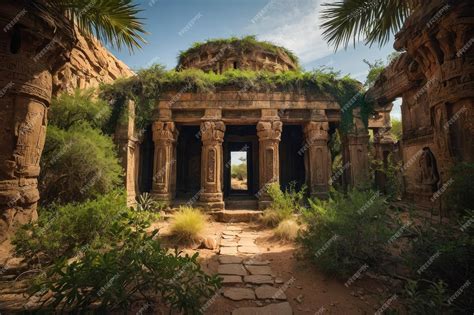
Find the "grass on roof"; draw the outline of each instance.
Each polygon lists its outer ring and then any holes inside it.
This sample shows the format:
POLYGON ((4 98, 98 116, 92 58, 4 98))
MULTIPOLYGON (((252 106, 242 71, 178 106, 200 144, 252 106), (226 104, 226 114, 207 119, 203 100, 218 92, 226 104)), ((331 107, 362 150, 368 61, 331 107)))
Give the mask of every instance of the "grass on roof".
POLYGON ((231 45, 238 48, 243 49, 253 49, 257 48, 276 54, 277 54, 279 49, 280 50, 287 54, 293 63, 299 68, 299 64, 297 56, 292 52, 286 48, 274 44, 268 41, 258 41, 254 35, 250 35, 241 38, 235 37, 226 38, 218 39, 210 39, 204 42, 197 42, 193 43, 191 47, 185 51, 181 51, 178 57, 178 64, 182 63, 183 59, 194 53, 199 51, 203 46, 210 45, 222 46, 227 45, 231 45))

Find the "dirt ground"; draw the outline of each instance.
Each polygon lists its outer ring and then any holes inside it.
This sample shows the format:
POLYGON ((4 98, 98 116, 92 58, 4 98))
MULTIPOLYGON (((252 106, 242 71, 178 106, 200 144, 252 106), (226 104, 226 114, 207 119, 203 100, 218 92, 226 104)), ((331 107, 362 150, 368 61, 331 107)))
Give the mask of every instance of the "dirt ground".
MULTIPOLYGON (((257 244, 261 250, 261 253, 250 257, 269 261, 275 277, 279 278, 284 282, 279 286, 285 288, 284 292, 295 314, 373 314, 380 307, 384 300, 382 293, 386 290, 375 280, 362 277, 348 287, 344 286, 345 282, 324 276, 313 264, 298 255, 298 246, 292 242, 282 242, 274 239, 272 230, 264 228, 257 224, 249 223, 238 223, 234 224, 211 222, 204 233, 204 237, 214 237, 218 239, 223 230, 230 225, 242 227, 244 232, 258 232, 257 244)), ((207 310, 205 314, 229 314, 238 307, 249 306, 259 306, 259 302, 253 300, 236 302, 220 296, 215 299, 207 310)), ((191 254, 199 250, 199 258, 204 270, 210 273, 216 273, 218 264, 218 249, 199 249, 197 244, 192 248, 183 248, 184 252, 191 254)), ((168 223, 162 221, 154 227, 160 227, 160 233, 168 242, 172 240, 167 237, 168 231, 168 223)))

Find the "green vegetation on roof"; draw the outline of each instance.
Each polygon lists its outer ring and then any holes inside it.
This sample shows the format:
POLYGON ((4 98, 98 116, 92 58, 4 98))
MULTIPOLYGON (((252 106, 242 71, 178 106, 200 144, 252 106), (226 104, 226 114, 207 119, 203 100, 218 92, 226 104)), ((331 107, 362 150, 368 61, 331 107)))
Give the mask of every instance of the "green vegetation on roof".
POLYGON ((116 81, 112 84, 102 86, 101 97, 118 103, 127 98, 135 100, 137 106, 136 111, 137 127, 142 128, 150 123, 152 111, 156 100, 165 92, 175 92, 177 96, 185 92, 204 93, 211 93, 221 90, 234 90, 244 92, 286 92, 317 96, 328 99, 333 99, 342 107, 342 124, 344 129, 348 129, 351 125, 352 119, 352 108, 361 107, 361 112, 366 123, 369 115, 373 111, 365 101, 363 88, 361 83, 347 76, 341 77, 339 73, 328 69, 317 69, 309 72, 289 71, 277 73, 262 71, 238 70, 228 70, 221 74, 211 72, 207 73, 199 69, 186 69, 179 71, 174 70, 166 71, 162 65, 155 65, 150 68, 138 71, 137 76, 116 81))
POLYGON ((293 63, 299 68, 298 57, 292 52, 286 48, 276 45, 268 41, 261 41, 257 40, 255 36, 251 35, 240 38, 236 37, 232 37, 223 39, 210 39, 204 42, 195 42, 189 49, 180 52, 178 59, 178 64, 182 63, 183 59, 194 53, 198 52, 203 46, 209 45, 222 46, 227 45, 231 45, 236 48, 252 50, 250 49, 259 49, 270 52, 276 54, 280 50, 287 54, 293 63))

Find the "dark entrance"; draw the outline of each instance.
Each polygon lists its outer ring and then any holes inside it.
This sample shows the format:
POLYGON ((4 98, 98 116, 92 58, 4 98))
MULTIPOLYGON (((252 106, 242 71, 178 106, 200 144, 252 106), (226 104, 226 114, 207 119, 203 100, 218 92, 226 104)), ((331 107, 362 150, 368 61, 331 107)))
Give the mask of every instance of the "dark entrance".
POLYGON ((190 198, 196 195, 201 188, 201 154, 202 144, 199 135, 199 126, 179 126, 179 133, 177 145, 177 159, 176 163, 177 169, 177 185, 176 198, 190 198))
POLYGON ((282 130, 281 141, 279 146, 280 162, 280 184, 283 190, 289 188, 290 183, 295 183, 295 188, 299 190, 305 182, 304 140, 304 139, 301 125, 284 125, 282 130))
POLYGON ((223 145, 224 155, 224 197, 235 196, 249 197, 254 195, 258 190, 258 140, 256 134, 256 126, 227 126, 223 145))

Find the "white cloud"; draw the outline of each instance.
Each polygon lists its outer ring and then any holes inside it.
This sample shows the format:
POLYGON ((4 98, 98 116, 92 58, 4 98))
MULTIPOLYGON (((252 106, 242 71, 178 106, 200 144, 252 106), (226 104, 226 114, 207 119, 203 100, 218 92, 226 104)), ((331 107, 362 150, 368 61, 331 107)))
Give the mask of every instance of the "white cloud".
MULTIPOLYGON (((333 53, 333 48, 329 47, 322 36, 322 31, 319 27, 320 20, 319 14, 321 7, 320 0, 269 0, 270 5, 262 7, 264 14, 257 19, 246 28, 245 33, 256 34, 259 39, 270 41, 287 48, 294 52, 300 59, 301 63, 305 64, 333 53)), ((254 14, 259 14, 259 11, 254 14)))

